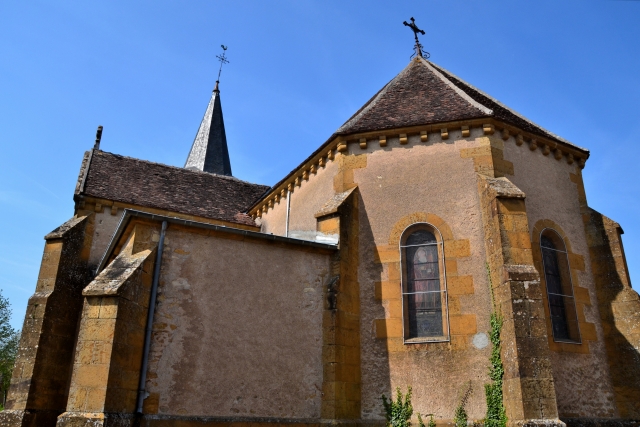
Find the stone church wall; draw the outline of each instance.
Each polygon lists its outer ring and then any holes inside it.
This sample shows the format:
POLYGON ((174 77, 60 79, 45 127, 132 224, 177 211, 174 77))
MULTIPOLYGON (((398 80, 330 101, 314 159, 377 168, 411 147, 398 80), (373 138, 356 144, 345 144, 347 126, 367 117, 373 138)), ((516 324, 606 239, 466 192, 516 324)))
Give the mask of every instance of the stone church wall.
POLYGON ((117 215, 112 215, 110 209, 103 209, 103 212, 96 212, 94 218, 94 229, 92 242, 88 264, 90 268, 94 269, 98 266, 105 251, 110 242, 114 232, 123 214, 124 210, 118 210, 117 215))
POLYGON ((577 312, 582 340, 582 344, 557 343, 553 341, 549 319, 547 326, 559 416, 564 417, 586 416, 608 418, 617 416, 606 353, 589 256, 589 250, 582 216, 585 212, 586 202, 580 169, 576 163, 568 164, 566 157, 556 161, 553 154, 543 155, 544 146, 531 150, 530 144, 516 145, 514 136, 504 142, 504 158, 512 162, 514 174, 505 176, 526 194, 526 208, 531 232, 534 261, 542 279, 544 280, 539 247, 539 234, 545 227, 553 228, 562 235, 567 245, 577 312))
MULTIPOLYGON (((321 208, 336 192, 334 188, 334 178, 338 171, 337 161, 330 161, 323 167, 318 168, 315 174, 309 173, 309 181, 302 181, 301 186, 294 186, 290 202, 289 225, 289 237, 314 240, 316 235, 316 220, 314 216, 321 208)), ((262 232, 285 236, 287 202, 286 198, 281 198, 279 203, 262 216, 262 232)))
POLYGON ((401 145, 398 138, 388 138, 386 147, 380 148, 375 141, 366 149, 360 149, 357 144, 349 144, 349 154, 356 155, 367 153, 366 161, 352 172, 361 196, 360 215, 360 255, 359 278, 361 293, 362 400, 362 419, 380 419, 382 415, 381 394, 390 395, 398 386, 405 391, 410 384, 413 388, 413 404, 415 412, 435 414, 436 420, 451 420, 460 395, 471 380, 472 393, 467 409, 471 419, 482 419, 485 412, 484 385, 487 381, 489 347, 486 340, 491 303, 485 265, 483 235, 476 176, 472 160, 461 156, 460 150, 476 147, 483 131, 477 129, 464 139, 459 131, 452 131, 447 140, 442 140, 439 134, 430 133, 427 142, 421 142, 419 135, 409 137, 407 144, 401 145), (400 297, 399 237, 404 228, 415 222, 429 222, 442 232, 444 241, 451 331, 451 342, 423 344, 404 344, 402 336, 402 311, 400 297))
POLYGON ((173 224, 167 230, 160 282, 158 305, 155 316, 147 386, 149 395, 145 401, 144 413, 157 416, 267 417, 309 419, 320 417, 322 381, 322 314, 324 307, 323 286, 328 278, 331 254, 312 248, 305 248, 246 238, 239 240, 237 235, 203 235, 193 229, 186 229, 173 224))

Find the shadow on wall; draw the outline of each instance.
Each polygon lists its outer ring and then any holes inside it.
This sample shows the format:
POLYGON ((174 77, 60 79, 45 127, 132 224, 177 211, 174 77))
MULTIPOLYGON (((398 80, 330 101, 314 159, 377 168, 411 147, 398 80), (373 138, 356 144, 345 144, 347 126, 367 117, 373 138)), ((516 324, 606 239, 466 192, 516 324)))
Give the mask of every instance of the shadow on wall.
POLYGON ((365 204, 358 191, 359 221, 359 245, 360 251, 358 276, 360 284, 361 306, 361 361, 362 371, 361 418, 384 422, 384 411, 381 398, 382 393, 389 396, 391 392, 391 381, 389 357, 386 340, 376 338, 376 333, 374 325, 375 319, 385 318, 385 309, 382 303, 375 298, 375 292, 376 282, 384 281, 382 264, 374 262, 376 250, 375 240, 365 204))
POLYGON ((600 314, 604 332, 606 349, 610 366, 610 372, 615 394, 616 404, 621 418, 640 420, 640 296, 631 287, 621 239, 622 230, 619 224, 592 209, 587 227, 587 236, 589 240, 590 254, 600 314))

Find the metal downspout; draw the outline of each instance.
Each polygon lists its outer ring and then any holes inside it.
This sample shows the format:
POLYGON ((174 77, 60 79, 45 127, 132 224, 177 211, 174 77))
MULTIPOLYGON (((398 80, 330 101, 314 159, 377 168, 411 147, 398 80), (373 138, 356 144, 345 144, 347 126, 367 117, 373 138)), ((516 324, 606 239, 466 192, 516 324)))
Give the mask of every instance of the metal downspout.
POLYGON ((287 192, 287 203, 286 218, 285 233, 285 237, 289 237, 289 222, 290 206, 291 192, 289 189, 287 192))
POLYGON ((143 355, 136 406, 136 414, 142 414, 143 402, 145 398, 146 386, 146 377, 150 347, 151 335, 156 303, 157 291, 159 280, 162 256, 165 236, 167 225, 167 220, 163 221, 158 245, 154 270, 147 317, 143 355))

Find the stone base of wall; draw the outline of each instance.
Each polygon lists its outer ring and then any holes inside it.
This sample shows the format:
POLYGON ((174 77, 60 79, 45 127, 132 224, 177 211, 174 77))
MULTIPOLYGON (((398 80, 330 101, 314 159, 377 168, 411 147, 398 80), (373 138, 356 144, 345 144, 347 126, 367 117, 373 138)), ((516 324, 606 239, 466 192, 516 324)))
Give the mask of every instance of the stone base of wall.
POLYGON ((209 417, 166 415, 145 415, 140 422, 140 427, 202 427, 204 426, 227 427, 335 427, 343 426, 345 427, 385 427, 384 421, 352 420, 347 419, 343 420, 323 419, 290 419, 249 417, 245 418, 239 417, 209 417))
POLYGON ((587 418, 563 418, 562 420, 566 423, 567 427, 640 427, 640 420, 616 419, 609 419, 587 418))
POLYGON ((0 413, 0 426, 5 427, 27 427, 34 426, 55 425, 56 419, 60 412, 58 411, 36 410, 5 410, 0 413))
POLYGON ((566 424, 562 421, 558 419, 529 419, 531 420, 516 421, 507 425, 526 427, 566 427, 566 424))
POLYGON ((59 416, 56 426, 59 427, 128 427, 139 426, 140 422, 139 418, 132 414, 110 413, 93 413, 71 412, 66 412, 59 416))

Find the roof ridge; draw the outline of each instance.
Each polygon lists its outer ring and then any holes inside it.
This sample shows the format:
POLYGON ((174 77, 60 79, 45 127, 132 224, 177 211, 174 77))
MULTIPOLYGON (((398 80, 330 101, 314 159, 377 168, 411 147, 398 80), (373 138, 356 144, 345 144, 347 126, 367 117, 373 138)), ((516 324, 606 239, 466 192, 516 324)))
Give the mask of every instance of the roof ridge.
POLYGON ((105 154, 121 158, 160 166, 178 170, 185 172, 197 174, 204 174, 208 176, 214 176, 220 178, 239 182, 252 185, 265 187, 269 187, 268 185, 249 182, 249 181, 242 180, 234 176, 230 176, 207 172, 200 170, 189 169, 152 161, 146 160, 124 155, 109 152, 101 150, 96 150, 98 154, 105 154))
POLYGON ((391 85, 408 71, 412 64, 412 60, 410 63, 399 73, 386 84, 377 92, 361 107, 334 132, 335 134, 339 134, 343 128, 347 127, 347 125, 361 115, 365 113, 370 109, 375 106, 374 100, 385 94, 387 90, 391 87, 391 85))
MULTIPOLYGON (((486 98, 520 119, 526 122, 530 125, 538 129, 549 136, 559 141, 582 150, 587 151, 589 150, 579 146, 569 141, 550 131, 513 109, 509 107, 490 95, 478 88, 441 66, 430 61, 424 60, 427 62, 434 68, 445 74, 450 78, 457 80, 461 84, 467 86, 467 88, 486 98)), ((495 112, 493 114, 495 118, 495 112)))
POLYGON ((470 96, 445 76, 436 68, 432 66, 430 62, 425 59, 421 57, 417 60, 421 61, 430 71, 438 77, 446 84, 451 88, 461 97, 472 105, 480 110, 484 113, 489 115, 493 115, 493 110, 470 97, 470 96))

